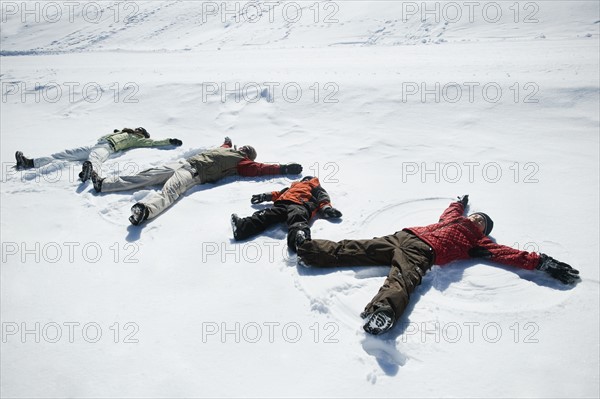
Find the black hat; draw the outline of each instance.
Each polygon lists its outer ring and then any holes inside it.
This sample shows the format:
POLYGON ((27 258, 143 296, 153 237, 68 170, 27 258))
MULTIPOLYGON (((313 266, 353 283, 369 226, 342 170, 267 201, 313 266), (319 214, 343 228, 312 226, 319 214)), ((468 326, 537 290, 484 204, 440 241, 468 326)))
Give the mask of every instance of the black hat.
POLYGON ((256 151, 252 146, 248 145, 243 145, 239 150, 243 152, 249 159, 253 161, 255 160, 257 156, 257 152, 256 151))
POLYGON ((487 236, 490 234, 493 228, 493 222, 491 218, 486 214, 482 212, 477 212, 473 214, 475 214, 479 215, 483 217, 485 221, 485 224, 484 235, 487 236))

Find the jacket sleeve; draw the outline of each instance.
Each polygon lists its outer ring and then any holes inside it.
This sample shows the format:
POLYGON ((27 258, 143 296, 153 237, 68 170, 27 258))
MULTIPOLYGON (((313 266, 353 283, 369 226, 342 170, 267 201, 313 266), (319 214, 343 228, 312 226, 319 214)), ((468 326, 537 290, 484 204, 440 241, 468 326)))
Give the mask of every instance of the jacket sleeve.
POLYGON ((454 202, 449 205, 449 206, 443 213, 440 217, 439 222, 442 222, 448 219, 452 219, 458 217, 463 216, 464 212, 464 206, 459 202, 454 202))
POLYGON ((157 140, 150 139, 146 138, 137 138, 136 136, 133 147, 150 147, 169 146, 171 145, 169 139, 157 140))
POLYGON ((152 142, 151 146, 155 147, 160 146, 171 146, 170 139, 164 139, 162 140, 152 140, 152 142))
POLYGON ((540 258, 537 253, 518 250, 514 248, 496 243, 487 237, 480 240, 477 246, 469 251, 469 255, 473 257, 482 257, 501 264, 507 265, 529 270, 533 270, 539 263, 540 258))
POLYGON ((280 169, 280 165, 276 164, 265 164, 252 161, 249 159, 244 159, 238 163, 237 167, 237 171, 238 175, 246 177, 251 177, 269 175, 276 175, 281 174, 280 169))
POLYGON ((311 193, 315 199, 318 206, 317 210, 322 208, 327 205, 331 205, 330 197, 329 196, 327 192, 320 184, 317 178, 313 179, 316 181, 316 186, 313 188, 311 193))

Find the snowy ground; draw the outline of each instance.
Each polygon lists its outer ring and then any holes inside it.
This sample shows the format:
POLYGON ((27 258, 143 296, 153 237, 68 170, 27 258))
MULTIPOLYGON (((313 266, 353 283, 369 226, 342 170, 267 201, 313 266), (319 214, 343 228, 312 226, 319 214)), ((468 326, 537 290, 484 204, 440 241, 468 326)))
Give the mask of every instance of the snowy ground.
POLYGON ((54 9, 44 3, 2 2, 1 111, 1 396, 6 397, 551 397, 599 397, 599 339, 599 5, 597 1, 483 2, 471 10, 466 2, 330 2, 244 3, 190 2, 55 3, 54 9), (299 269, 285 245, 285 228, 275 228, 247 243, 233 243, 228 219, 232 211, 245 216, 262 206, 251 206, 250 195, 285 187, 293 181, 287 178, 229 179, 192 190, 171 209, 141 229, 128 225, 129 208, 152 190, 101 195, 75 181, 81 165, 67 164, 38 173, 13 171, 15 150, 34 157, 94 142, 100 136, 126 126, 145 126, 155 138, 178 137, 185 145, 173 150, 132 150, 106 163, 104 174, 126 173, 192 155, 196 150, 219 145, 226 134, 238 145, 253 144, 261 162, 301 162, 305 175, 317 175, 344 216, 341 224, 316 219, 311 233, 318 239, 368 238, 392 233, 405 227, 432 223, 457 195, 470 193, 470 211, 486 211, 495 221, 493 236, 500 243, 549 254, 580 269, 583 281, 569 289, 542 274, 472 261, 433 268, 416 292, 399 326, 382 337, 365 336, 358 313, 377 291, 389 268, 299 269), (257 6, 272 10, 253 23, 247 20, 257 6), (304 16, 296 21, 289 15, 301 8, 304 16))

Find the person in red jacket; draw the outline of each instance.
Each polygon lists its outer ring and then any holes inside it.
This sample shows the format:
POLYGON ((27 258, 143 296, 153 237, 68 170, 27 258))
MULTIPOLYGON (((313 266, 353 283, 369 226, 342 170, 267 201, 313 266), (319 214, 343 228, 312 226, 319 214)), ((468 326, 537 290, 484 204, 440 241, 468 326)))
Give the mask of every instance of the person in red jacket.
POLYGON ((307 240, 298 249, 299 263, 305 266, 312 265, 320 267, 358 266, 373 265, 391 265, 391 269, 385 282, 377 294, 367 305, 361 315, 365 321, 363 327, 366 332, 376 335, 386 332, 398 321, 407 306, 410 295, 421 282, 422 278, 433 264, 443 265, 453 261, 472 258, 485 258, 495 262, 529 270, 537 269, 545 272, 565 284, 573 284, 579 280, 579 272, 567 264, 556 260, 547 255, 522 251, 496 243, 488 237, 493 227, 493 220, 484 213, 473 213, 467 217, 463 215, 468 202, 468 195, 464 195, 446 209, 437 223, 422 227, 406 228, 392 235, 366 240, 345 240, 338 242, 323 240, 307 240))
POLYGON ((231 220, 234 237, 236 241, 243 240, 260 233, 270 226, 276 223, 287 222, 288 228, 287 242, 290 249, 295 252, 297 247, 310 237, 309 220, 318 213, 323 217, 328 219, 341 217, 342 213, 331 206, 329 195, 321 186, 317 177, 306 176, 300 181, 292 183, 290 187, 279 191, 253 195, 251 199, 251 204, 259 204, 265 201, 274 201, 274 206, 256 212, 249 217, 241 218, 236 214, 232 214, 231 220))
POLYGON ((161 191, 154 193, 142 202, 135 203, 131 209, 132 214, 129 219, 132 225, 136 225, 156 217, 168 208, 183 194, 196 185, 216 182, 225 177, 237 175, 247 177, 252 177, 268 175, 296 175, 302 173, 302 166, 296 163, 284 164, 267 164, 256 162, 257 152, 252 146, 246 145, 239 148, 233 147, 231 139, 226 137, 223 144, 218 148, 201 152, 184 160, 145 170, 131 176, 114 176, 103 179, 98 177, 94 171, 91 176, 95 191, 105 193, 136 189, 156 185, 162 185, 161 191))

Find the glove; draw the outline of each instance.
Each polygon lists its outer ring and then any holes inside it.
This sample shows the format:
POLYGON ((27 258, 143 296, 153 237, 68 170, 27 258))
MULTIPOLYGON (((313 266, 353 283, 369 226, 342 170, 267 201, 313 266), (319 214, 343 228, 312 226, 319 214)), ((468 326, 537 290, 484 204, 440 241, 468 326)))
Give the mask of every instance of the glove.
POLYGON ((544 271, 554 278, 560 281, 564 284, 573 284, 580 279, 578 270, 574 269, 569 265, 563 262, 558 261, 551 257, 542 253, 540 256, 540 262, 535 268, 539 270, 544 271))
POLYGON ((262 194, 258 194, 252 195, 251 202, 253 204, 259 204, 266 201, 271 201, 272 197, 272 194, 270 193, 264 193, 262 194))
POLYGON ((472 258, 490 258, 492 257, 492 253, 488 250, 482 247, 474 247, 470 249, 469 248, 468 255, 472 258))
POLYGON ((330 206, 326 206, 321 209, 321 210, 323 217, 327 219, 335 218, 339 218, 342 217, 342 213, 338 210, 330 206))
POLYGON ((170 144, 176 146, 181 146, 183 144, 181 140, 174 138, 173 139, 169 139, 170 144))
POLYGON ((468 203, 469 197, 468 195, 462 195, 464 196, 460 196, 456 197, 459 199, 456 201, 460 203, 464 206, 462 207, 466 207, 468 203))
POLYGON ((303 169, 301 165, 296 163, 291 163, 284 165, 280 165, 280 173, 286 175, 296 175, 301 173, 303 169))
POLYGON ((231 147, 233 147, 232 141, 227 135, 224 140, 224 144, 229 145, 231 147))

